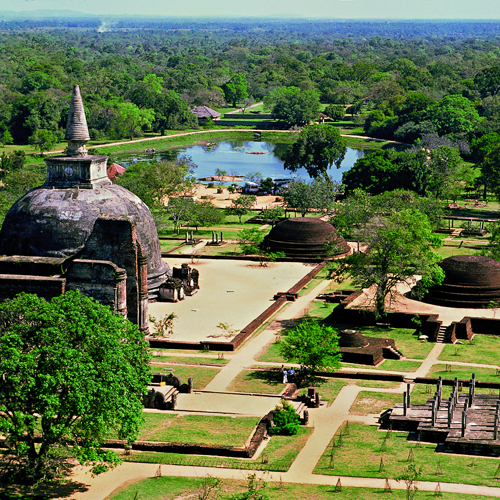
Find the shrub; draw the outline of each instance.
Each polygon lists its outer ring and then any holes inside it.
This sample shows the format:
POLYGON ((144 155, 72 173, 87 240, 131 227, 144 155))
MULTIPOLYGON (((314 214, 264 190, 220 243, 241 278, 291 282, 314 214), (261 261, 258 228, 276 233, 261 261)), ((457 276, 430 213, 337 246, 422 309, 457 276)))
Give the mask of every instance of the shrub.
POLYGON ((293 435, 297 434, 300 424, 300 419, 292 405, 287 400, 282 400, 282 404, 276 406, 273 420, 275 425, 270 429, 270 433, 276 435, 293 435))

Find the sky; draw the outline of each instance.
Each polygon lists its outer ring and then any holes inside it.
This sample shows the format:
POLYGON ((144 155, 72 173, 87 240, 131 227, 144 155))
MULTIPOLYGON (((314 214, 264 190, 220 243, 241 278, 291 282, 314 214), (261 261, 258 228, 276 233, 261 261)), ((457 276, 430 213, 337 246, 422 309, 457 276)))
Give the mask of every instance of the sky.
POLYGON ((177 16, 250 17, 288 17, 345 19, 500 19, 500 0, 181 0, 43 0, 0 0, 0 10, 26 11, 42 9, 59 10, 70 10, 98 15, 129 15, 134 14, 164 16, 177 16))

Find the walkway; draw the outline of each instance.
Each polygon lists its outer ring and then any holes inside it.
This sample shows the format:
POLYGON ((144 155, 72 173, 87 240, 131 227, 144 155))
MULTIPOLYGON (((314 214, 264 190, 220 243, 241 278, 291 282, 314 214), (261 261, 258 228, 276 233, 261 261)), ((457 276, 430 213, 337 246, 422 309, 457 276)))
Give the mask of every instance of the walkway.
MULTIPOLYGON (((189 395, 190 400, 178 402, 188 406, 194 411, 226 411, 229 406, 234 404, 232 411, 253 414, 252 405, 242 404, 239 408, 237 402, 238 396, 227 392, 228 385, 243 371, 256 364, 268 366, 280 366, 280 363, 259 362, 255 359, 266 346, 275 341, 276 334, 282 326, 282 322, 303 316, 313 299, 330 285, 330 281, 323 281, 306 295, 280 309, 272 322, 262 331, 251 338, 236 352, 227 355, 228 362, 212 380, 201 393, 189 395)), ((355 416, 348 414, 360 391, 367 391, 377 393, 402 393, 406 388, 406 384, 402 384, 392 389, 362 387, 357 385, 348 385, 343 387, 331 406, 322 405, 319 409, 310 409, 310 425, 314 430, 287 473, 257 473, 269 481, 309 484, 335 485, 339 477, 313 474, 314 469, 329 443, 346 420, 372 422, 373 416, 355 416)), ((159 464, 124 463, 116 469, 93 479, 88 473, 88 468, 77 466, 72 480, 92 486, 87 492, 73 494, 71 498, 75 500, 103 500, 122 484, 154 476, 159 464)), ((230 469, 161 465, 161 475, 195 477, 203 477, 208 474, 225 479, 245 479, 250 471, 230 469)), ((500 498, 500 488, 459 484, 441 483, 442 492, 457 492, 500 498)), ((403 374, 410 379, 426 376, 434 364, 447 363, 438 359, 446 344, 435 344, 425 360, 415 372, 403 374)), ((383 489, 386 479, 345 477, 341 477, 341 484, 346 487, 363 487, 383 489)), ((277 400, 277 396, 267 397, 260 396, 261 401, 258 405, 262 411, 272 407, 277 400)), ((437 482, 420 482, 418 488, 424 491, 435 491, 437 482)), ((391 482, 391 488, 396 489, 405 489, 404 483, 391 482)), ((372 371, 378 374, 385 372, 364 367, 361 371, 372 371)), ((250 402, 259 396, 245 396, 250 402)), ((483 365, 467 363, 471 367, 483 365)), ((450 364, 465 364, 454 362, 450 364)), ((200 354, 200 358, 207 356, 200 354)))

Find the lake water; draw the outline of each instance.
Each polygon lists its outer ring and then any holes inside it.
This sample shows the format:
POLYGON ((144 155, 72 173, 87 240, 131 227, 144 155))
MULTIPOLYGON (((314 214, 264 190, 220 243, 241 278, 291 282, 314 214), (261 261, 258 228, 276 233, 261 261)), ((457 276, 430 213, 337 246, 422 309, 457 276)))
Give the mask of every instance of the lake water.
MULTIPOLYGON (((274 179, 285 178, 301 178, 309 181, 309 177, 305 169, 300 169, 293 173, 284 169, 281 158, 287 148, 288 144, 259 141, 233 141, 223 141, 207 145, 172 149, 156 153, 141 153, 117 157, 118 162, 124 166, 139 162, 145 162, 174 159, 182 155, 190 156, 197 167, 194 173, 196 178, 205 177, 215 175, 216 168, 225 171, 229 175, 243 176, 253 173, 260 172, 264 178, 270 177, 274 179), (265 154, 250 154, 256 152, 265 154)), ((364 151, 348 148, 345 157, 339 169, 331 168, 329 172, 332 179, 338 182, 342 182, 342 173, 350 169, 358 158, 364 157, 364 151)))

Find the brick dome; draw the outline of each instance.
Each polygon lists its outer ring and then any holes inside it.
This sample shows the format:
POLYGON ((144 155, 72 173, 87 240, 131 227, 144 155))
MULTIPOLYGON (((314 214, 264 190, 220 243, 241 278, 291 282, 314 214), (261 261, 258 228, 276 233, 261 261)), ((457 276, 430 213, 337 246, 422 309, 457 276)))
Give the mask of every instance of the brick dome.
POLYGON ((316 218, 303 218, 289 218, 278 223, 265 238, 264 243, 269 250, 273 252, 282 251, 289 257, 300 258, 309 258, 326 257, 325 243, 330 242, 335 242, 340 246, 335 255, 340 255, 350 252, 350 247, 331 224, 316 218))
POLYGON ((440 264, 445 274, 445 278, 442 284, 431 288, 424 299, 426 302, 449 307, 480 308, 488 305, 491 301, 500 302, 500 262, 488 257, 473 255, 463 255, 459 256, 453 256, 443 260, 440 264))

